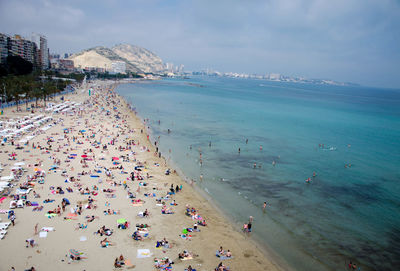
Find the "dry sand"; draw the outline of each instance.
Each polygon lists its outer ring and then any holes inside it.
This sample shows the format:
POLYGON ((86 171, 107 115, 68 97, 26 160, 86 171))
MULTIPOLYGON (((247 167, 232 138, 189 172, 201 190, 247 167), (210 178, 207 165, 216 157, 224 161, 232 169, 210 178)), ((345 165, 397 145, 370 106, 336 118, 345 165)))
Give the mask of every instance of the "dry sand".
MULTIPOLYGON (((123 99, 105 90, 112 86, 103 82, 103 87, 95 90, 90 98, 86 91, 68 95, 66 99, 84 103, 82 112, 71 115, 54 114, 52 118, 63 120, 56 125, 31 141, 21 150, 15 150, 9 141, 1 148, 0 159, 4 169, 2 176, 8 175, 15 162, 24 161, 26 171, 16 185, 21 184, 27 180, 27 176, 34 174, 34 164, 40 163, 39 167, 46 171, 45 184, 35 184, 34 189, 42 198, 34 198, 32 190, 26 198, 30 201, 35 201, 45 208, 41 211, 32 211, 33 207, 27 207, 14 209, 16 215, 15 226, 10 226, 3 240, 0 240, 0 270, 9 270, 13 266, 17 270, 24 270, 33 266, 38 270, 102 270, 127 269, 127 267, 114 268, 114 259, 121 254, 135 265, 134 270, 155 270, 153 258, 169 257, 173 261, 172 270, 183 270, 190 265, 197 270, 213 270, 221 261, 214 255, 220 246, 231 251, 234 258, 222 261, 232 270, 283 270, 270 257, 260 250, 244 234, 239 232, 206 200, 176 174, 164 175, 165 171, 168 167, 163 159, 155 155, 155 147, 148 141, 144 125, 129 108, 123 99), (113 178, 112 182, 120 183, 126 181, 129 189, 119 185, 115 186, 108 182, 103 169, 98 178, 93 178, 89 175, 79 176, 79 172, 96 170, 96 165, 110 169, 114 166, 110 158, 136 152, 130 156, 130 162, 118 161, 128 173, 132 172, 139 161, 145 164, 145 169, 140 172, 148 186, 140 186, 140 192, 137 192, 139 180, 130 181, 130 174, 121 174, 121 169, 112 169, 113 178), (83 209, 83 213, 72 220, 63 219, 79 201, 88 201, 88 195, 81 195, 74 183, 63 182, 71 176, 78 178, 82 188, 98 186, 98 196, 92 196, 98 209, 83 209), (201 232, 193 232, 191 240, 185 240, 179 236, 184 228, 193 226, 195 220, 185 215, 186 203, 197 209, 209 224, 205 227, 199 226, 201 232), (171 197, 177 201, 177 206, 170 206, 171 199, 165 203, 176 213, 167 215, 161 214, 161 207, 156 205, 156 199, 166 195, 171 184, 183 186, 183 190, 171 197), (148 238, 142 241, 134 241, 131 237, 137 223, 146 223, 150 225, 148 238), (103 237, 93 234, 103 225, 115 231, 108 239, 116 245, 102 248, 99 243, 103 237), (49 218, 45 215, 47 211, 55 209, 61 202, 62 198, 68 198, 71 203, 60 216, 49 218), (46 239, 33 234, 36 222, 41 227, 54 227, 56 231, 48 232, 46 239), (69 263, 67 255, 71 248, 83 252, 87 258, 69 263), (96 157, 91 161, 87 161, 88 168, 82 168, 81 157, 89 148, 96 157), (136 199, 146 200, 142 207, 133 206, 127 195, 128 190, 136 193, 136 199), (174 247, 164 250, 155 248, 155 242, 165 237, 174 247), (184 250, 190 251, 199 256, 185 262, 178 259, 178 254, 184 250), (116 219, 125 218, 131 223, 128 230, 117 229, 116 219), (75 230, 78 223, 84 223, 86 215, 99 217, 88 223, 86 229, 75 230), (147 258, 137 258, 137 249, 149 249, 152 255, 147 258), (118 151, 119 146, 126 147, 127 139, 136 141, 130 150, 118 151), (63 188, 65 194, 51 194, 50 186, 63 188), (103 189, 114 189, 115 198, 106 198, 103 189), (27 238, 33 238, 37 244, 32 248, 25 248, 27 238), (61 160, 60 169, 49 171, 55 159, 61 160), (104 215, 103 211, 109 208, 121 211, 116 215, 104 215), (137 213, 149 209, 150 218, 139 218, 137 213), (52 150, 46 150, 48 137, 53 137, 52 150), (16 160, 8 160, 9 154, 14 151, 17 153, 16 160), (156 198, 145 197, 144 193, 156 193, 156 198), (55 199, 53 203, 42 203, 46 198, 55 199), (68 154, 77 154, 76 159, 67 159, 68 154), (73 128, 70 132, 64 136, 64 128, 73 128), (66 170, 68 176, 61 176, 62 170, 66 170), (72 193, 67 192, 66 187, 74 188, 72 193), (97 149, 94 141, 102 141, 97 149), (83 135, 78 133, 81 129, 87 130, 83 135), (86 237, 87 241, 79 241, 82 236, 86 237), (104 205, 107 201, 111 204, 108 208, 104 205), (115 138, 115 145, 108 144, 115 138), (103 150, 103 145, 107 145, 107 150, 103 150), (143 151, 144 146, 151 151, 143 151), (147 172, 152 178, 146 178, 147 172), (120 119, 114 117, 119 113, 120 119), (106 115, 107 109, 111 115, 106 115), (73 142, 73 136, 78 138, 73 142)), ((1 120, 29 114, 29 112, 13 113, 14 108, 7 108, 1 120)), ((8 197, 0 204, 0 209, 7 209, 12 198, 8 197)), ((6 214, 0 214, 3 223, 9 221, 6 214)), ((15 193, 15 186, 10 195, 15 193)))

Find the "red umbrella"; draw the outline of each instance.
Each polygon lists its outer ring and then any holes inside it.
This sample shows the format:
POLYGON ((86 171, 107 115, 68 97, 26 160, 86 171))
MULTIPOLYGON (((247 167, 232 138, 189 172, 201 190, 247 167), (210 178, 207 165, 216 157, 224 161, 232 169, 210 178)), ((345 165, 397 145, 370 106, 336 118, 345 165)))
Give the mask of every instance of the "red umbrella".
POLYGON ((86 158, 88 156, 85 154, 80 156, 83 158, 86 158))
POLYGON ((119 158, 117 157, 112 157, 112 160, 119 160, 119 158))

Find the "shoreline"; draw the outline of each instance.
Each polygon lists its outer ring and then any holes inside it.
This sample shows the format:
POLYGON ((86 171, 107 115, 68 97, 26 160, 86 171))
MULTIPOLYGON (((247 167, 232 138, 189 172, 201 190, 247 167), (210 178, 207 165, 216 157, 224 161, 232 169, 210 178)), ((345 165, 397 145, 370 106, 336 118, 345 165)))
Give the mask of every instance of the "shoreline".
MULTIPOLYGON (((276 270, 282 271, 284 270, 289 271, 293 271, 293 269, 277 254, 270 248, 265 244, 260 243, 251 236, 246 236, 243 232, 239 230, 241 225, 237 222, 233 221, 222 209, 214 199, 205 191, 196 185, 196 180, 192 187, 194 192, 201 198, 208 201, 211 207, 218 215, 222 216, 225 221, 230 225, 232 231, 236 232, 238 234, 245 236, 247 242, 254 246, 269 260, 275 265, 280 267, 276 270)), ((146 130, 146 134, 150 136, 149 142, 152 147, 152 150, 156 150, 154 144, 152 143, 154 139, 151 134, 148 130, 145 123, 140 115, 140 112, 132 109, 135 108, 134 103, 129 103, 124 97, 117 93, 116 93, 115 89, 118 88, 119 84, 117 84, 113 91, 122 99, 133 114, 133 117, 137 119, 143 126, 146 130)), ((171 159, 171 161, 167 160, 163 155, 162 157, 168 168, 174 169, 183 182, 190 183, 190 178, 185 175, 183 170, 171 159)), ((128 82, 133 84, 137 82, 135 82, 128 82)))
MULTIPOLYGON (((18 271, 34 266, 38 270, 52 270, 56 268, 63 270, 73 270, 77 268, 86 270, 113 269, 113 259, 121 254, 130 259, 136 270, 155 270, 152 258, 168 257, 174 261, 173 270, 182 270, 189 265, 198 270, 213 270, 221 260, 213 253, 221 246, 232 251, 234 258, 222 262, 233 270, 284 270, 250 240, 236 230, 216 206, 209 204, 199 192, 184 181, 183 177, 176 174, 164 175, 168 165, 162 165, 162 160, 153 154, 155 148, 139 130, 145 126, 131 109, 125 99, 119 95, 110 98, 107 88, 118 86, 112 81, 96 81, 104 90, 95 89, 92 96, 88 97, 85 91, 77 90, 76 94, 65 95, 66 99, 81 102, 88 100, 80 113, 69 115, 55 115, 63 120, 30 142, 46 145, 49 137, 59 138, 49 145, 58 145, 61 151, 35 149, 25 144, 23 151, 19 150, 17 160, 7 161, 8 154, 16 148, 7 141, 0 154, 1 161, 5 161, 3 177, 10 172, 7 168, 15 162, 24 161, 27 165, 40 162, 41 167, 47 171, 44 184, 34 185, 34 191, 43 195, 40 199, 33 199, 32 192, 26 197, 31 201, 38 201, 41 206, 44 198, 53 198, 55 203, 44 204, 44 211, 34 213, 29 206, 15 209, 16 225, 8 228, 0 249, 5 269, 14 266, 18 271), (107 144, 108 138, 114 138, 118 146, 124 145, 128 137, 133 139, 136 143, 132 148, 136 162, 120 163, 128 172, 132 170, 132 164, 144 163, 144 171, 152 176, 148 179, 143 177, 148 186, 140 186, 138 181, 127 181, 129 188, 136 192, 138 198, 146 200, 142 207, 134 207, 126 197, 126 190, 119 185, 111 186, 116 198, 108 199, 101 191, 95 196, 97 209, 84 211, 82 215, 71 221, 63 219, 68 211, 58 217, 48 218, 43 214, 50 209, 56 208, 63 197, 68 197, 72 206, 88 197, 75 192, 63 194, 52 193, 51 186, 60 186, 64 189, 72 183, 64 183, 65 177, 61 175, 64 168, 68 177, 74 176, 79 177, 82 187, 91 187, 95 184, 104 189, 110 188, 110 184, 106 182, 97 183, 87 175, 75 175, 83 168, 76 159, 64 164, 65 154, 72 151, 79 154, 93 148, 93 156, 99 157, 103 155, 108 158, 103 161, 88 161, 88 170, 95 170, 97 164, 107 168, 111 167, 110 158, 128 152, 113 149, 111 144, 107 152, 95 147, 88 134, 78 131, 84 129, 94 135, 95 140, 107 144), (179 205, 171 207, 176 213, 172 215, 162 215, 153 198, 144 197, 143 193, 154 191, 158 196, 165 195, 170 183, 182 185, 184 189, 173 197, 179 205), (202 227, 200 232, 193 233, 190 241, 180 238, 182 228, 191 227, 195 222, 184 214, 186 204, 195 207, 207 221, 208 226, 202 227), (116 229, 115 220, 124 216, 132 225, 145 222, 150 224, 150 238, 143 241, 134 241, 130 237, 133 231, 132 226, 126 231, 116 229), (91 234, 102 225, 110 227, 116 232, 109 239, 117 245, 102 249, 98 244, 100 238, 91 234), (88 259, 67 264, 65 256, 70 248, 84 252, 88 259), (57 230, 43 239, 33 234, 33 226, 37 223, 42 227, 53 227, 57 230), (168 238, 174 246, 164 252, 154 248, 155 243, 164 237, 168 238), (178 253, 186 249, 199 256, 192 260, 183 262, 177 259, 178 253), (85 215, 98 217, 84 229, 74 230, 77 221, 82 222, 85 215), (104 204, 109 201, 112 207, 120 211, 120 215, 103 215, 104 204), (149 249, 152 255, 149 259, 136 258, 136 249, 149 249), (38 243, 33 249, 24 248, 24 241, 31 237, 38 243), (142 219, 137 217, 136 212, 149 208, 150 217, 142 219), (74 136, 82 136, 82 144, 77 146, 76 141, 67 143, 65 139, 74 136), (62 160, 59 170, 47 170, 53 164, 54 159, 62 160), (69 135, 64 134, 63 129, 70 129, 69 135), (104 111, 114 112, 107 116, 104 111), (134 134, 125 132, 134 129, 134 134)), ((18 185, 25 181, 28 175, 34 174, 33 167, 26 166, 18 185)), ((12 114, 12 108, 7 108, 1 119, 23 115, 26 112, 12 114)), ((117 170, 111 169, 116 181, 122 182, 126 177, 117 170)), ((7 197, 1 204, 0 209, 7 209, 11 198, 7 197)), ((0 214, 2 222, 8 221, 6 214, 0 214)))

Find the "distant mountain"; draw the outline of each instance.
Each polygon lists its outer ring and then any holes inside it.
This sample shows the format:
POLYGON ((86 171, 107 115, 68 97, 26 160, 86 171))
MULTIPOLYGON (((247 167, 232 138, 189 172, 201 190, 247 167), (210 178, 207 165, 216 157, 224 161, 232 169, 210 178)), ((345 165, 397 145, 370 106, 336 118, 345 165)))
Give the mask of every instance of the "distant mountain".
POLYGON ((94 47, 72 55, 69 59, 73 60, 75 68, 83 68, 87 67, 104 68, 111 71, 113 62, 121 61, 126 63, 126 70, 131 72, 140 73, 153 73, 162 72, 165 70, 161 58, 148 50, 137 46, 126 44, 119 44, 110 49, 102 46, 94 47))
POLYGON ((120 44, 113 47, 112 51, 122 58, 127 60, 134 65, 140 69, 145 72, 152 72, 154 73, 159 72, 163 72, 165 69, 162 59, 147 49, 132 45, 128 44, 120 44))

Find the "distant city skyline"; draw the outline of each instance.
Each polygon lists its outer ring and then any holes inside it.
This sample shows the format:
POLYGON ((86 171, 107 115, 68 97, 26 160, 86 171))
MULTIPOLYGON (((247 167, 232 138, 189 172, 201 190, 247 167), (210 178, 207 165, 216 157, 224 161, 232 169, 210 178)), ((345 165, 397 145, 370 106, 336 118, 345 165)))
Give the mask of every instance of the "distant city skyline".
POLYGON ((209 67, 222 72, 231 72, 253 74, 278 73, 289 76, 328 79, 343 82, 352 82, 368 86, 400 88, 400 2, 393 0, 343 0, 331 1, 325 0, 255 1, 120 1, 116 0, 80 1, 41 0, 33 1, 22 0, 8 1, 0 0, 0 32, 8 34, 18 34, 29 37, 33 32, 47 36, 50 53, 72 53, 96 46, 112 46, 118 43, 129 43, 149 49, 161 57, 165 63, 184 64, 185 70, 200 71, 209 67))

